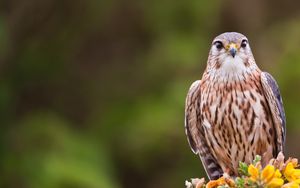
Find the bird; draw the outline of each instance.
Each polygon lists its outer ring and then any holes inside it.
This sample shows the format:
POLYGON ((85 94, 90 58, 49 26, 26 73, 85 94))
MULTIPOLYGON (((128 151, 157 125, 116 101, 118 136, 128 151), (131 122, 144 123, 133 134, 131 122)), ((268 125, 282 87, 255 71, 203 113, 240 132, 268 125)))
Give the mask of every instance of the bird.
POLYGON ((185 103, 185 131, 190 146, 193 152, 199 156, 209 179, 213 180, 217 179, 226 173, 233 177, 238 176, 238 167, 240 161, 249 164, 253 161, 256 155, 261 155, 261 163, 264 167, 269 160, 277 156, 278 152, 284 152, 284 148, 286 136, 286 119, 281 95, 277 83, 270 73, 261 71, 256 63, 249 44, 247 37, 240 33, 234 32, 226 32, 217 36, 212 42, 207 62, 206 68, 202 76, 201 80, 197 80, 190 86, 185 103))

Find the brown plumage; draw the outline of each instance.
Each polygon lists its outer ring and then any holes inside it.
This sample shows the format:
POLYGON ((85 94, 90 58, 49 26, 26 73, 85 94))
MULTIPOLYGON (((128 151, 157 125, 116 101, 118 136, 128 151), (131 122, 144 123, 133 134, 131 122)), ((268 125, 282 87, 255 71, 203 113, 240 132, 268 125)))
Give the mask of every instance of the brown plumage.
POLYGON ((227 172, 231 175, 236 176, 239 161, 243 161, 250 164, 256 155, 261 155, 263 164, 283 150, 285 139, 285 116, 281 97, 276 82, 270 74, 261 71, 256 64, 246 37, 239 33, 231 32, 219 35, 214 40, 209 55, 206 69, 201 80, 195 81, 190 88, 186 99, 185 118, 185 125, 187 137, 193 152, 199 155, 205 169, 210 179, 215 179, 221 176, 223 172, 227 172))

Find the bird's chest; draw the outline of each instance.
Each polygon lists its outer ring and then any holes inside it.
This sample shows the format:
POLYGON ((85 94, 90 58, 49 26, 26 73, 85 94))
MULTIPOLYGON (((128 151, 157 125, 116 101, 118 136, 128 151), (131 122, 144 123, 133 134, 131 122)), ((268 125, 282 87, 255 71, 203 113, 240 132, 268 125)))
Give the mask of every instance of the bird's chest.
POLYGON ((251 114, 255 114, 255 118, 263 119, 265 115, 265 111, 267 107, 267 103, 262 91, 260 83, 253 84, 245 82, 242 83, 237 82, 233 83, 211 83, 206 86, 203 90, 201 97, 201 102, 200 107, 202 114, 202 119, 205 127, 209 128, 211 127, 220 126, 220 128, 225 125, 231 124, 235 126, 246 126, 254 123, 251 114), (211 125, 205 124, 207 122, 211 125))
POLYGON ((267 151, 271 149, 267 144, 272 145, 272 140, 268 137, 269 131, 273 131, 271 118, 267 102, 263 94, 260 82, 245 82, 239 83, 240 82, 227 83, 210 83, 204 86, 202 91, 200 108, 201 114, 201 121, 205 131, 205 135, 209 145, 213 148, 214 155, 221 161, 223 161, 223 168, 227 164, 231 164, 236 168, 239 161, 251 162, 256 154, 262 155, 267 151))

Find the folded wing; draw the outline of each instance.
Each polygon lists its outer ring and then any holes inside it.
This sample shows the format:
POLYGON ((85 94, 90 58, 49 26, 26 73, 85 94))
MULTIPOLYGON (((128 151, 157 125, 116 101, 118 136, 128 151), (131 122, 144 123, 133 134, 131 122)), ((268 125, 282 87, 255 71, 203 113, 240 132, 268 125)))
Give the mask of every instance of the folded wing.
POLYGON ((207 174, 210 179, 216 179, 220 177, 223 173, 219 165, 216 160, 213 156, 210 149, 207 144, 204 131, 201 120, 201 113, 200 109, 201 101, 201 80, 196 80, 191 86, 188 93, 186 98, 185 113, 185 129, 188 140, 191 148, 194 153, 199 155, 207 174))
POLYGON ((276 134, 277 145, 276 152, 279 153, 280 151, 284 152, 285 139, 286 135, 286 120, 282 99, 280 93, 279 88, 275 80, 269 73, 265 72, 264 72, 262 73, 261 74, 261 82, 263 87, 264 93, 271 111, 274 124, 274 126, 276 134))

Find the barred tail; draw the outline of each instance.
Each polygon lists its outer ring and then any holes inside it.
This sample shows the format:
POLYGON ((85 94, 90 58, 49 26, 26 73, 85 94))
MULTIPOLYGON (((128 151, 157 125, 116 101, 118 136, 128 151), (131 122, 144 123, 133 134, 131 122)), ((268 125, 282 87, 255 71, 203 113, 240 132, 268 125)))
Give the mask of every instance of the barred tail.
POLYGON ((209 179, 211 180, 215 180, 219 178, 223 175, 223 171, 222 170, 218 163, 217 164, 216 160, 209 151, 206 152, 202 150, 201 152, 201 149, 199 155, 205 170, 207 174, 209 179))

